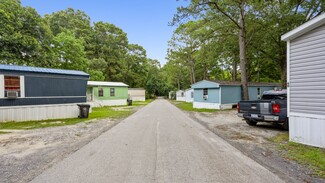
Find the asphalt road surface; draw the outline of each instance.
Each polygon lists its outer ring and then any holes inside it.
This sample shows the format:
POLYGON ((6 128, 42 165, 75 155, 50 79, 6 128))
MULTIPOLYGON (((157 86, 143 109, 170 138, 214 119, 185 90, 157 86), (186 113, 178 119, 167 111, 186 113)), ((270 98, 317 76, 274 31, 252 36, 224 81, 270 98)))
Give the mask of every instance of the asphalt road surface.
POLYGON ((143 183, 148 182, 173 182, 177 183, 186 182, 238 182, 242 183, 247 182, 259 182, 268 183, 283 182, 280 178, 253 160, 244 155, 225 141, 188 117, 180 110, 165 100, 160 99, 151 103, 123 121, 119 124, 76 152, 47 170, 33 180, 34 183, 59 182, 135 182, 143 183))

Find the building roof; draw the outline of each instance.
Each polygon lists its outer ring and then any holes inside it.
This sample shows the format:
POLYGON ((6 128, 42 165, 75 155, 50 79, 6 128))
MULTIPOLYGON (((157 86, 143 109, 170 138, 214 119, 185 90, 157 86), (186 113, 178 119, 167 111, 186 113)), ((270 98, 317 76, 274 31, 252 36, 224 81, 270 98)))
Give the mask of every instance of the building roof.
POLYGON ((322 14, 301 25, 287 33, 281 36, 281 40, 283 41, 287 41, 292 40, 314 29, 324 24, 325 24, 325 13, 323 14, 322 14))
POLYGON ((143 88, 129 88, 129 90, 146 90, 143 88))
POLYGON ((87 85, 90 86, 111 86, 124 87, 128 87, 128 85, 124 84, 126 83, 118 82, 111 82, 95 81, 88 81, 87 85))
POLYGON ((0 71, 10 71, 23 72, 40 73, 54 74, 71 75, 84 76, 88 76, 90 75, 82 71, 72 70, 55 69, 51 68, 46 68, 36 67, 26 66, 10 65, 0 64, 0 71))
MULTIPOLYGON (((192 88, 219 88, 221 86, 241 86, 241 82, 235 81, 226 81, 208 80, 203 80, 196 83, 192 84, 192 88), (208 84, 204 84, 202 85, 203 82, 205 82, 208 84)), ((281 86, 281 84, 277 83, 273 83, 259 82, 248 82, 248 86, 281 86)))

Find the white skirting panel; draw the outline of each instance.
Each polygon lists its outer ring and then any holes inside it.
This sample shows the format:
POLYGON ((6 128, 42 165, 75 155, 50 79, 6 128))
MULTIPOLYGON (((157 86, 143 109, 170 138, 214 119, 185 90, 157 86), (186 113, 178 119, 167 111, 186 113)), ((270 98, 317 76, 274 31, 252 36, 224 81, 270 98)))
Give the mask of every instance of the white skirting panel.
POLYGON ((296 142, 308 145, 325 148, 325 119, 307 117, 295 116, 290 116, 289 121, 289 135, 290 141, 296 142))
POLYGON ((90 102, 87 103, 91 105, 91 107, 111 106, 115 106, 126 105, 127 103, 127 99, 120 99, 116 100, 97 100, 90 102))
POLYGON ((176 97, 176 100, 179 101, 185 101, 185 97, 176 97))
POLYGON ((132 101, 145 101, 145 96, 132 96, 132 101))
POLYGON ((213 103, 197 102, 193 102, 193 108, 197 108, 202 109, 200 108, 207 109, 220 109, 220 104, 218 103, 213 103))
POLYGON ((0 107, 0 122, 17 121, 31 121, 38 120, 57 119, 70 118, 74 118, 78 117, 79 113, 79 109, 77 105, 78 104, 58 104, 54 105, 43 105, 21 106, 0 107))
POLYGON ((235 105, 235 103, 231 104, 222 104, 220 105, 220 109, 232 109, 233 105, 235 105))

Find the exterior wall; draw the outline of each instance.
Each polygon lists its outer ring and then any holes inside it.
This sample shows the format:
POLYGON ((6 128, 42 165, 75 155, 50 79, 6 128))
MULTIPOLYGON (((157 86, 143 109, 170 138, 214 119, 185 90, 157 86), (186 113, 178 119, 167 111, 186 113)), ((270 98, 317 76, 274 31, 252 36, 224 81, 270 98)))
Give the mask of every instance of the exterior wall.
POLYGON ((181 90, 180 90, 176 92, 176 100, 179 101, 185 101, 185 91, 181 90))
POLYGON ((186 90, 185 93, 185 101, 188 102, 193 102, 194 98, 194 90, 192 89, 188 89, 190 90, 186 90))
POLYGON ((242 97, 241 98, 242 93, 241 86, 221 86, 221 103, 224 104, 235 104, 239 102, 240 101, 242 97))
POLYGON ((206 100, 203 99, 203 89, 194 89, 194 102, 212 103, 220 103, 219 96, 219 88, 208 88, 208 99, 206 100))
POLYGON ((87 92, 87 97, 92 100, 88 100, 88 105, 89 103, 92 107, 109 106, 127 105, 128 92, 128 88, 126 87, 114 87, 102 86, 104 92, 104 96, 103 97, 99 97, 98 94, 98 88, 97 86, 95 87, 88 87, 87 92), (115 96, 110 96, 110 88, 115 88, 115 96))
POLYGON ((36 105, 22 106, 0 107, 0 122, 13 121, 25 121, 38 120, 57 119, 70 118, 74 118, 78 117, 79 114, 79 110, 77 104, 59 104, 57 105, 36 105))
POLYGON ((321 115, 325 115, 325 104, 324 100, 325 92, 325 46, 324 48, 325 40, 325 25, 320 27, 302 36, 301 36, 290 42, 290 64, 289 62, 290 72, 289 76, 290 78, 290 112, 321 115))
POLYGON ((65 76, 45 74, 37 73, 39 74, 31 73, 7 72, 0 75, 0 106, 9 106, 32 105, 41 105, 58 104, 77 103, 81 103, 86 102, 86 94, 87 78, 83 77, 71 76, 65 76), (8 99, 4 97, 4 75, 15 76, 20 76, 21 97, 19 97, 16 99, 8 99), (25 74, 27 75, 20 75, 25 74))
POLYGON ((249 96, 249 100, 256 100, 260 99, 258 97, 258 93, 257 89, 260 88, 260 98, 265 90, 266 91, 272 90, 277 86, 249 86, 248 88, 249 96))
POLYGON ((145 101, 145 90, 143 89, 135 89, 129 88, 128 91, 128 96, 129 94, 131 98, 132 96, 132 100, 135 101, 145 101))
POLYGON ((290 141, 292 141, 309 145, 325 148, 325 119, 323 118, 305 117, 298 115, 292 114, 290 115, 289 126, 289 135, 290 141))
POLYGON ((98 88, 100 87, 93 87, 94 99, 97 100, 114 100, 125 99, 125 101, 128 97, 128 88, 126 87, 113 87, 103 86, 99 88, 103 88, 104 94, 104 96, 103 97, 99 97, 98 94, 98 88), (115 96, 110 96, 110 88, 115 88, 115 96))
POLYGON ((310 145, 321 147, 325 147, 324 143, 325 143, 324 133, 325 129, 325 98, 324 100, 325 92, 325 33, 325 25, 323 25, 287 43, 288 57, 288 80, 289 84, 288 91, 288 109, 290 130, 289 132, 290 140, 310 145))
POLYGON ((201 108, 206 109, 220 109, 220 105, 219 103, 215 103, 199 102, 195 102, 194 100, 193 104, 193 108, 196 108, 203 109, 201 108))

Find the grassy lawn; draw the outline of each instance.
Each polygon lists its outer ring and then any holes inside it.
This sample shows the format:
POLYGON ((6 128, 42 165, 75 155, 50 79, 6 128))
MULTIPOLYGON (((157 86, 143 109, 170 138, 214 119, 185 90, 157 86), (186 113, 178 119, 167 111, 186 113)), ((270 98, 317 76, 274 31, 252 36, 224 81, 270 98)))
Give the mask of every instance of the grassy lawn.
POLYGON ((193 103, 189 103, 180 101, 171 101, 171 103, 172 103, 179 108, 186 111, 204 112, 215 112, 219 110, 213 109, 199 109, 193 108, 193 103))
POLYGON ((146 99, 146 101, 134 101, 132 102, 132 106, 143 106, 148 104, 152 102, 153 101, 155 100, 153 99, 146 99))
POLYGON ((293 160, 301 164, 309 166, 314 170, 314 174, 322 178, 325 178, 325 149, 314 147, 287 141, 289 140, 289 135, 287 134, 283 134, 270 139, 278 145, 279 149, 285 152, 285 158, 290 159, 288 160, 293 160))
POLYGON ((92 109, 92 113, 89 114, 89 118, 80 118, 58 119, 51 120, 37 121, 15 122, 10 122, 0 123, 0 130, 13 129, 30 129, 43 128, 57 126, 71 125, 87 121, 94 119, 98 119, 109 118, 116 119, 123 118, 128 116, 134 112, 134 107, 130 106, 117 106, 112 107, 106 107, 94 108, 92 109))

